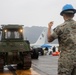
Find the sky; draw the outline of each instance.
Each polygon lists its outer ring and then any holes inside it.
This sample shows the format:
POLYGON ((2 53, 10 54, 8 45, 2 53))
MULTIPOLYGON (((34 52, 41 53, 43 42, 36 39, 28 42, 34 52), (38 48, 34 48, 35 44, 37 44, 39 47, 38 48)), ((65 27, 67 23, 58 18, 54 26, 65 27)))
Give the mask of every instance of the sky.
MULTIPOLYGON (((53 29, 54 28, 60 24, 64 22, 63 18, 64 17, 60 16, 60 12, 62 11, 62 7, 66 4, 72 4, 75 9, 76 9, 76 0, 0 0, 0 25, 5 24, 22 24, 22 25, 31 27, 32 26, 39 26, 48 27, 48 23, 51 21, 54 21, 53 29)), ((76 14, 74 18, 75 20, 76 18, 76 14)))

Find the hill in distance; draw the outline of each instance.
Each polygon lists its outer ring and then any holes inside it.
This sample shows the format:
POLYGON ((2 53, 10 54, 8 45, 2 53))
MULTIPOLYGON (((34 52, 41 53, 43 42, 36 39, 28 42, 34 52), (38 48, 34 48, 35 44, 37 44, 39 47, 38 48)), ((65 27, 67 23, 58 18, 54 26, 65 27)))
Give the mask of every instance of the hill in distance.
MULTIPOLYGON (((37 26, 33 26, 31 27, 25 27, 24 30, 24 39, 28 39, 30 42, 31 43, 35 43, 40 35, 44 28, 47 28, 45 27, 37 26)), ((56 43, 57 45, 58 41, 57 39, 52 42, 50 43, 56 43)), ((44 43, 49 43, 47 41, 47 37, 46 39, 46 42, 44 43)))

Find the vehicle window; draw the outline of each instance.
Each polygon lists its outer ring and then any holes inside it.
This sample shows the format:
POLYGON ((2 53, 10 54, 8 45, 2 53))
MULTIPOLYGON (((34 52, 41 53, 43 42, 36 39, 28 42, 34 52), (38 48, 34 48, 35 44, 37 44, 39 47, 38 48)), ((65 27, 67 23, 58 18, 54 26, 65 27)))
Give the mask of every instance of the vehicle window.
POLYGON ((5 32, 5 37, 6 39, 9 38, 7 39, 14 38, 12 39, 16 38, 20 38, 20 33, 17 31, 9 31, 5 32))

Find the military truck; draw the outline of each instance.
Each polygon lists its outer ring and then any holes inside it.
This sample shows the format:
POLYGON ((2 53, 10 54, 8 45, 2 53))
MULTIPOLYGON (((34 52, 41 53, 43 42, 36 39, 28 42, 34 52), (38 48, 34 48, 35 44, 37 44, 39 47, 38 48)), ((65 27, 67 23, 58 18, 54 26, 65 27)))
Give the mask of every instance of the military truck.
POLYGON ((1 29, 0 30, 1 41, 0 42, 0 71, 3 71, 4 66, 7 65, 16 64, 17 65, 16 68, 19 69, 30 69, 31 65, 31 57, 30 46, 30 42, 28 40, 24 40, 23 33, 23 25, 15 25, 10 24, 6 25, 2 25, 1 29))

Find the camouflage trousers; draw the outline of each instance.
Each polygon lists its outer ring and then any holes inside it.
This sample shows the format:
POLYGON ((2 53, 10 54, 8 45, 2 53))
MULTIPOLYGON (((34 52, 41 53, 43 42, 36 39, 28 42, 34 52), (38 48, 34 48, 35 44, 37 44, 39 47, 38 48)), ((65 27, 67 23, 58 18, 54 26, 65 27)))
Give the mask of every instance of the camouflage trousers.
POLYGON ((74 62, 74 59, 71 58, 71 56, 68 56, 64 55, 66 56, 61 56, 58 61, 58 75, 76 75, 76 58, 74 62))

